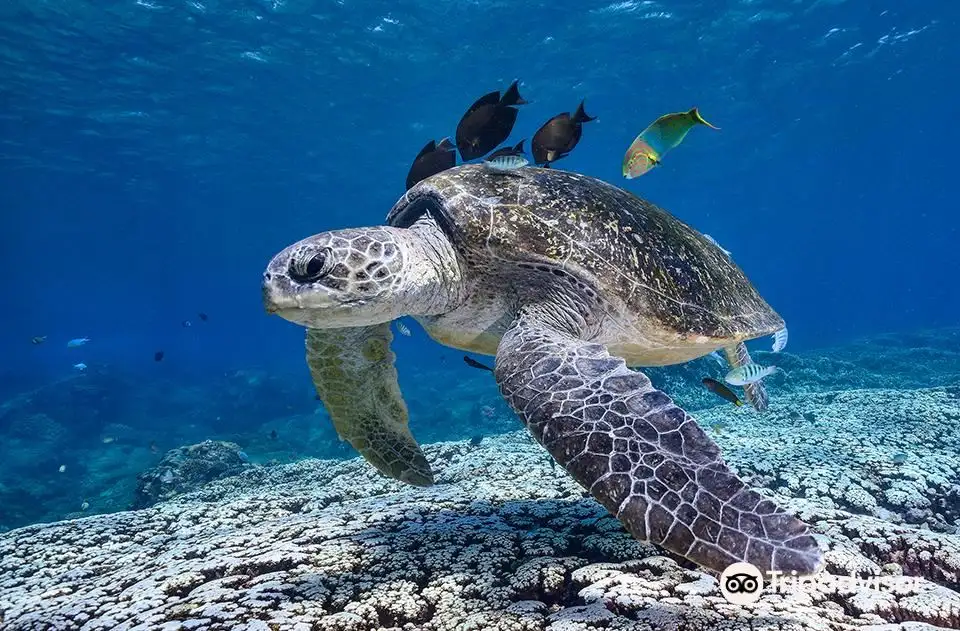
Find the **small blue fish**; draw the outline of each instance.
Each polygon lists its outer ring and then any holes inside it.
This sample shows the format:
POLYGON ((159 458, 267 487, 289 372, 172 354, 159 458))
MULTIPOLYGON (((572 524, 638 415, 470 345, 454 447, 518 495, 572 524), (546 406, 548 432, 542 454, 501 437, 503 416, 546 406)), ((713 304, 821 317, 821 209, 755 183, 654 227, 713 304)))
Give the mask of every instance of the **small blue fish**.
POLYGON ((78 338, 72 339, 67 342, 67 347, 72 348, 78 347, 83 345, 90 341, 90 338, 84 338, 78 338))
POLYGON ((786 347, 788 340, 788 329, 785 327, 773 334, 773 341, 772 352, 777 353, 781 352, 786 347))
POLYGON ((758 364, 751 363, 735 368, 726 374, 724 380, 731 385, 742 386, 757 382, 779 370, 776 366, 771 366, 765 367, 758 364))

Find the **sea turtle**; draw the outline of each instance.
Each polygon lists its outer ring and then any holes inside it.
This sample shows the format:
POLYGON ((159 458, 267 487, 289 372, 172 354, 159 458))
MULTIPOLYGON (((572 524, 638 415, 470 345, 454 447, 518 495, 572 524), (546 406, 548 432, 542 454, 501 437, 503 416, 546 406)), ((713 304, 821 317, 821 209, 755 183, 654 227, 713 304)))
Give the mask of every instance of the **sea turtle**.
POLYGON ((691 417, 633 367, 683 363, 721 348, 734 350, 746 340, 771 334, 785 324, 716 244, 660 208, 599 179, 560 170, 529 167, 501 174, 476 165, 463 165, 432 176, 415 185, 394 205, 383 226, 327 231, 290 245, 271 260, 262 280, 266 311, 306 327, 306 356, 313 380, 339 434, 384 475, 421 487, 435 481, 429 464, 410 431, 391 351, 391 320, 408 315, 415 317, 434 340, 457 349, 495 356, 494 376, 501 393, 539 443, 637 538, 650 541, 717 572, 735 562, 746 561, 761 569, 810 574, 822 567, 822 555, 807 526, 744 484, 723 462, 719 449, 691 417))

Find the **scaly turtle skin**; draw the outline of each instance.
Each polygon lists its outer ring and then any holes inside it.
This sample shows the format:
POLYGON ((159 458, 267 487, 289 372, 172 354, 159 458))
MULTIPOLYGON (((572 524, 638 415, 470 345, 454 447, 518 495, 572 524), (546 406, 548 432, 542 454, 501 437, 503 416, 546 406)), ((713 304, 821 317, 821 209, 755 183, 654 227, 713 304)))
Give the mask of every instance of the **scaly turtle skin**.
POLYGON ((690 416, 641 374, 627 367, 682 363, 723 347, 737 361, 742 342, 778 331, 784 324, 731 260, 702 235, 659 208, 623 190, 590 177, 551 169, 524 168, 512 174, 494 174, 481 166, 467 165, 444 171, 417 184, 391 209, 386 226, 332 231, 310 237, 283 250, 268 265, 263 287, 266 310, 307 327, 307 359, 317 388, 339 433, 383 474, 423 487, 433 482, 433 472, 408 428, 407 412, 396 383, 389 322, 406 314, 417 318, 434 340, 451 347, 495 356, 495 375, 500 391, 539 443, 637 538, 653 542, 703 566, 720 571, 733 562, 747 561, 761 569, 810 574, 822 567, 822 556, 807 526, 749 488, 723 462, 719 449, 690 416))

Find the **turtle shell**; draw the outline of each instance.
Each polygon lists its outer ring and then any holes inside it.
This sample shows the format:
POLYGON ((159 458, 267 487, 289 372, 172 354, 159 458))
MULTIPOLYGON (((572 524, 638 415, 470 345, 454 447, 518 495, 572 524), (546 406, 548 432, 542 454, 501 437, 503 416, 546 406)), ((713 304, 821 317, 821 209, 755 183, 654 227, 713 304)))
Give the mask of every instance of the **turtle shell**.
POLYGON ((574 276, 625 313, 614 314, 673 332, 682 338, 710 338, 712 342, 738 341, 772 333, 785 325, 779 315, 765 302, 741 270, 717 245, 666 211, 622 189, 595 178, 562 170, 527 167, 506 174, 493 172, 480 165, 462 165, 427 178, 411 189, 391 210, 386 221, 393 226, 409 226, 427 211, 438 221, 468 265, 484 273, 495 273, 497 267, 533 264, 538 268, 559 268, 574 276))

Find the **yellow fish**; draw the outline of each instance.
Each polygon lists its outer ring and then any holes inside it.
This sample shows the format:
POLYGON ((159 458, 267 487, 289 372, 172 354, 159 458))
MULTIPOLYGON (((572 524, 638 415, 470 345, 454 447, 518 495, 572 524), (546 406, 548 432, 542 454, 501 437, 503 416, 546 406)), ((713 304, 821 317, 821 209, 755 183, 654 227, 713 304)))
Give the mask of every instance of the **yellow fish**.
POLYGON ((624 156, 622 167, 622 175, 628 179, 639 177, 660 164, 664 155, 680 144, 691 129, 699 124, 715 129, 720 129, 706 121, 695 107, 686 112, 672 113, 661 116, 636 137, 624 156))

